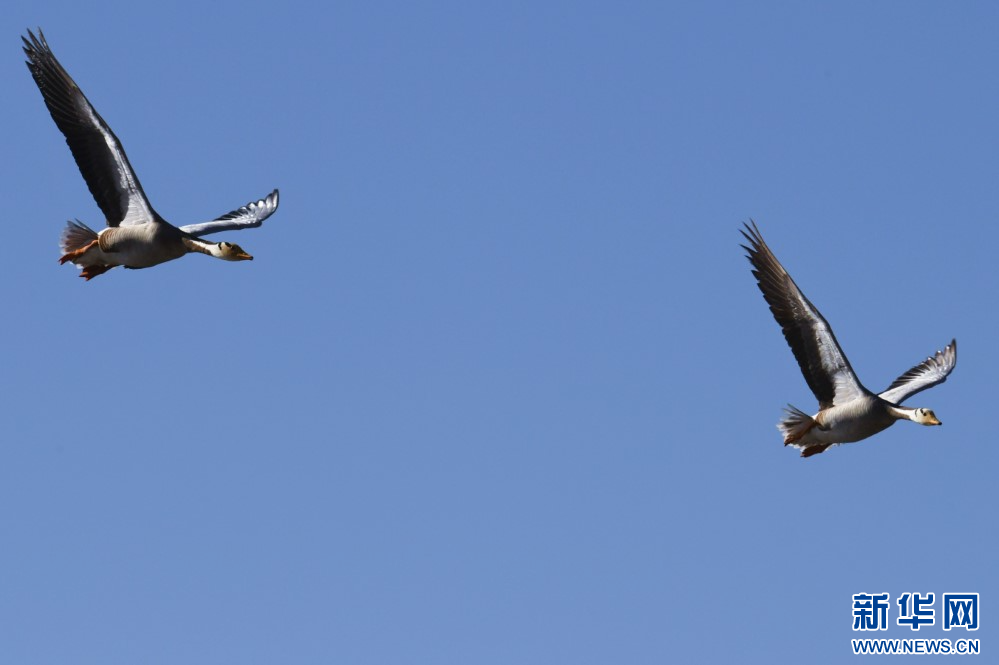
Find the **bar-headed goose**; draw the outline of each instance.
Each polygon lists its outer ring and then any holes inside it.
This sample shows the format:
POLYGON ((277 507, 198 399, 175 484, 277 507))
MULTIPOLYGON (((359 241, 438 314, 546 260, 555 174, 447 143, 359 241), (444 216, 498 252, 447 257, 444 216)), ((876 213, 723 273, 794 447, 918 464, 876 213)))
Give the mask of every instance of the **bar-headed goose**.
POLYGON ((278 191, 209 222, 178 227, 169 224, 152 208, 117 138, 53 54, 40 30, 37 38, 30 30, 27 37, 22 37, 28 67, 57 126, 64 135, 76 162, 94 198, 106 218, 106 227, 97 233, 79 221, 69 222, 61 237, 62 263, 70 261, 82 268, 81 276, 88 280, 118 265, 128 268, 145 268, 178 258, 190 252, 199 252, 230 261, 252 260, 251 256, 234 243, 204 241, 201 236, 221 231, 257 227, 278 208, 278 191))
POLYGON ((956 339, 945 348, 901 375, 883 392, 876 396, 860 383, 827 322, 801 291, 765 243, 754 222, 741 232, 751 246, 744 246, 759 286, 797 361, 807 383, 819 402, 819 411, 812 417, 790 405, 778 427, 784 436, 784 444, 801 449, 801 457, 808 457, 822 452, 831 446, 862 440, 885 429, 898 420, 905 419, 924 425, 941 425, 931 409, 899 406, 903 401, 917 393, 945 381, 956 364, 956 339))

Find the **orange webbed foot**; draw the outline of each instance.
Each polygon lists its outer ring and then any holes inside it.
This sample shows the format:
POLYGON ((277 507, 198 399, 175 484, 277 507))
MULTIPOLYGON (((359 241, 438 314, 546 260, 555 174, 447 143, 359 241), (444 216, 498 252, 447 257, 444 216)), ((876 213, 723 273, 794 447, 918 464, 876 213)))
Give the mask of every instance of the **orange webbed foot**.
POLYGON ((812 456, 823 452, 833 444, 818 444, 820 445, 815 445, 804 448, 801 453, 801 458, 807 458, 812 456))
POLYGON ((83 278, 87 281, 110 270, 114 266, 97 265, 85 266, 79 276, 83 278))
POLYGON ((69 261, 73 261, 80 257, 93 247, 98 245, 98 240, 94 240, 89 243, 75 250, 68 252, 59 259, 60 266, 61 265, 69 261))

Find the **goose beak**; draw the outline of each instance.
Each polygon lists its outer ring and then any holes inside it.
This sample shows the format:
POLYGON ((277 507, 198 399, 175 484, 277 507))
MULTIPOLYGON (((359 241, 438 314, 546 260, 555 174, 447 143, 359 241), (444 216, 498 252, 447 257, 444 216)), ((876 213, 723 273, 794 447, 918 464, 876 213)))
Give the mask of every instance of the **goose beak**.
POLYGON ((249 253, 242 252, 236 255, 236 256, 238 260, 253 260, 253 256, 248 254, 249 253))
POLYGON ((935 417, 933 417, 931 421, 928 421, 927 425, 942 425, 942 422, 940 421, 935 417))

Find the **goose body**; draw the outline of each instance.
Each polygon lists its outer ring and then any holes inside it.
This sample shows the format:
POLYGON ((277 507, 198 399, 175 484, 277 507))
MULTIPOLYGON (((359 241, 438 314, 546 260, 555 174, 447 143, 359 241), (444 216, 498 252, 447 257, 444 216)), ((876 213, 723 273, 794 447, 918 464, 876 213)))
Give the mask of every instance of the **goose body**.
POLYGON ((59 263, 72 262, 82 268, 81 276, 88 280, 117 266, 136 269, 151 267, 195 251, 229 261, 253 260, 251 256, 234 243, 205 241, 201 236, 222 231, 257 227, 278 208, 278 191, 207 222, 177 227, 164 220, 149 203, 118 139, 52 53, 41 31, 36 36, 30 31, 22 38, 28 67, 56 124, 65 137, 77 164, 95 200, 105 216, 106 227, 97 233, 80 221, 70 221, 62 234, 60 245, 63 253, 59 263))
POLYGON ((956 340, 902 375, 880 394, 873 393, 861 384, 825 319, 800 290, 766 244, 754 222, 741 232, 750 245, 743 245, 759 286, 795 357, 806 381, 819 403, 819 411, 811 416, 789 405, 785 417, 777 426, 784 436, 784 443, 800 449, 803 458, 823 452, 831 446, 863 440, 886 429, 899 420, 905 419, 924 425, 941 425, 931 409, 901 406, 903 401, 915 394, 944 381, 956 365, 956 340))

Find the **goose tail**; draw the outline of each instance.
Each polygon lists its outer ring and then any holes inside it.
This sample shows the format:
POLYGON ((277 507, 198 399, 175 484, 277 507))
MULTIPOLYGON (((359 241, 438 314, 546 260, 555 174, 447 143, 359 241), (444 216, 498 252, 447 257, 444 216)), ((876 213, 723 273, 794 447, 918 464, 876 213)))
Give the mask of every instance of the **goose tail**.
POLYGON ((810 429, 816 425, 812 417, 791 405, 788 405, 784 410, 785 416, 777 425, 784 438, 784 445, 793 445, 800 441, 810 429))
POLYGON ((98 234, 86 225, 78 220, 68 222, 60 238, 60 248, 63 254, 67 254, 74 251, 78 251, 98 239, 98 234))

